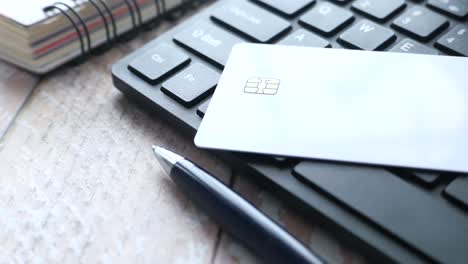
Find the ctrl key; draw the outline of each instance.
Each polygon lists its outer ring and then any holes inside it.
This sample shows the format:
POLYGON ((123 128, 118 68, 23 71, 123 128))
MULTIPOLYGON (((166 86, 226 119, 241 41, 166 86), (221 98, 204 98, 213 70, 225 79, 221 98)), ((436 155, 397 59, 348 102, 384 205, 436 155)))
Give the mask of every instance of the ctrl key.
POLYGON ((191 107, 200 102, 211 94, 214 90, 218 82, 220 77, 219 73, 199 63, 195 63, 182 71, 172 78, 162 84, 161 91, 173 99, 186 107, 191 107))
POLYGON ((131 61, 128 67, 129 70, 153 86, 173 73, 189 63, 191 59, 186 54, 174 47, 167 44, 163 43, 137 57, 131 61))

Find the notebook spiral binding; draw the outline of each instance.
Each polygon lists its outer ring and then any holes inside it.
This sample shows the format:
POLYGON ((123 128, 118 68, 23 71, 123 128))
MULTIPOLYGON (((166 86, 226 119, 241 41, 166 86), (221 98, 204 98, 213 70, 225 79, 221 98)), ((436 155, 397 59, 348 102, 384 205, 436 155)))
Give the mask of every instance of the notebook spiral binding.
MULTIPOLYGON (((87 0, 83 2, 89 2, 97 12, 104 25, 106 34, 106 41, 98 46, 93 47, 88 26, 80 14, 69 4, 62 2, 57 2, 42 9, 47 15, 54 11, 56 11, 64 16, 70 23, 74 29, 79 40, 81 53, 79 57, 75 58, 72 62, 75 64, 81 63, 90 53, 99 54, 108 48, 116 41, 126 41, 136 36, 140 29, 149 30, 158 25, 161 18, 173 18, 175 14, 180 12, 187 7, 190 0, 183 0, 182 4, 177 11, 173 10, 170 13, 166 8, 166 0, 154 0, 156 16, 149 21, 143 22, 142 13, 138 0, 122 0, 128 9, 132 25, 130 30, 118 36, 118 30, 116 20, 109 5, 103 0, 87 0)), ((78 5, 84 1, 80 0, 71 0, 78 5)), ((193 2, 203 2, 207 0, 199 0, 193 2)))
MULTIPOLYGON (((102 0, 98 0, 99 2, 104 8, 109 17, 112 24, 112 30, 113 34, 111 38, 110 36, 108 39, 108 43, 106 44, 112 44, 113 41, 116 37, 117 39, 117 28, 114 16, 113 15, 111 10, 107 4, 102 0)), ((103 19, 103 20, 107 25, 107 19, 103 19)))
POLYGON ((74 28, 76 32, 80 42, 81 55, 79 59, 85 58, 92 48, 91 41, 87 25, 86 24, 78 13, 69 5, 62 2, 58 2, 44 8, 44 12, 48 13, 54 10, 58 11, 66 17, 70 22, 74 28), (87 50, 85 47, 83 37, 80 28, 76 22, 72 17, 67 11, 69 11, 79 22, 85 33, 87 44, 87 50))
MULTIPOLYGON (((109 25, 107 21, 103 11, 102 11, 100 6, 93 0, 89 0, 90 4, 91 3, 98 13, 102 20, 105 28, 106 34, 106 40, 105 44, 100 47, 93 50, 94 51, 97 53, 100 53, 105 50, 107 46, 111 43, 111 39, 109 25)), ((106 4, 104 2, 100 1, 101 5, 102 3, 106 4)), ((114 24, 113 27, 115 26, 114 24)))

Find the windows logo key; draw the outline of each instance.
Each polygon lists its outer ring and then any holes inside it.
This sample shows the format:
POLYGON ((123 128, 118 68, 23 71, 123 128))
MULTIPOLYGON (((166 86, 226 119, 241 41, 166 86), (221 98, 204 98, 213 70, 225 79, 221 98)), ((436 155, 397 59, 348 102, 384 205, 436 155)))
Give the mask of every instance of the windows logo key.
POLYGON ((279 79, 269 78, 257 77, 253 77, 248 79, 245 85, 244 90, 245 93, 255 94, 274 95, 276 94, 279 88, 280 84, 280 80, 279 79))

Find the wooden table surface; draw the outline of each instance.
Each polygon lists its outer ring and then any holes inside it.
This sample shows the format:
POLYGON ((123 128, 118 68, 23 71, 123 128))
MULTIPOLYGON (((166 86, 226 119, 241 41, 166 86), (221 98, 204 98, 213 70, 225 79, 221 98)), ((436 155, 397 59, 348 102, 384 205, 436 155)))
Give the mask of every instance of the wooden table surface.
POLYGON ((0 263, 112 263, 258 263, 258 259, 233 238, 224 232, 190 201, 164 173, 152 154, 151 145, 156 144, 170 148, 199 163, 237 191, 331 263, 363 263, 364 259, 348 248, 309 218, 304 217, 264 189, 251 182, 248 175, 239 174, 225 163, 206 152, 194 148, 192 141, 153 113, 145 112, 113 87, 111 79, 111 66, 117 60, 173 26, 175 22, 164 22, 156 29, 142 34, 130 41, 119 44, 102 55, 92 57, 79 66, 69 66, 44 76, 37 76, 0 61, 0 263))

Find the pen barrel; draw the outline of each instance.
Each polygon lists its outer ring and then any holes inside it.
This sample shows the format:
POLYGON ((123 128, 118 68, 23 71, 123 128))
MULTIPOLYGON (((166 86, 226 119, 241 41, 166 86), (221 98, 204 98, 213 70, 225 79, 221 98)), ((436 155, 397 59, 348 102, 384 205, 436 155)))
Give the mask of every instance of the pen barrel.
POLYGON ((323 263, 325 262, 314 254, 277 224, 225 185, 199 167, 187 160, 183 160, 176 163, 170 173, 171 177, 195 203, 199 206, 226 231, 244 243, 258 255, 264 259, 266 263, 323 263))

